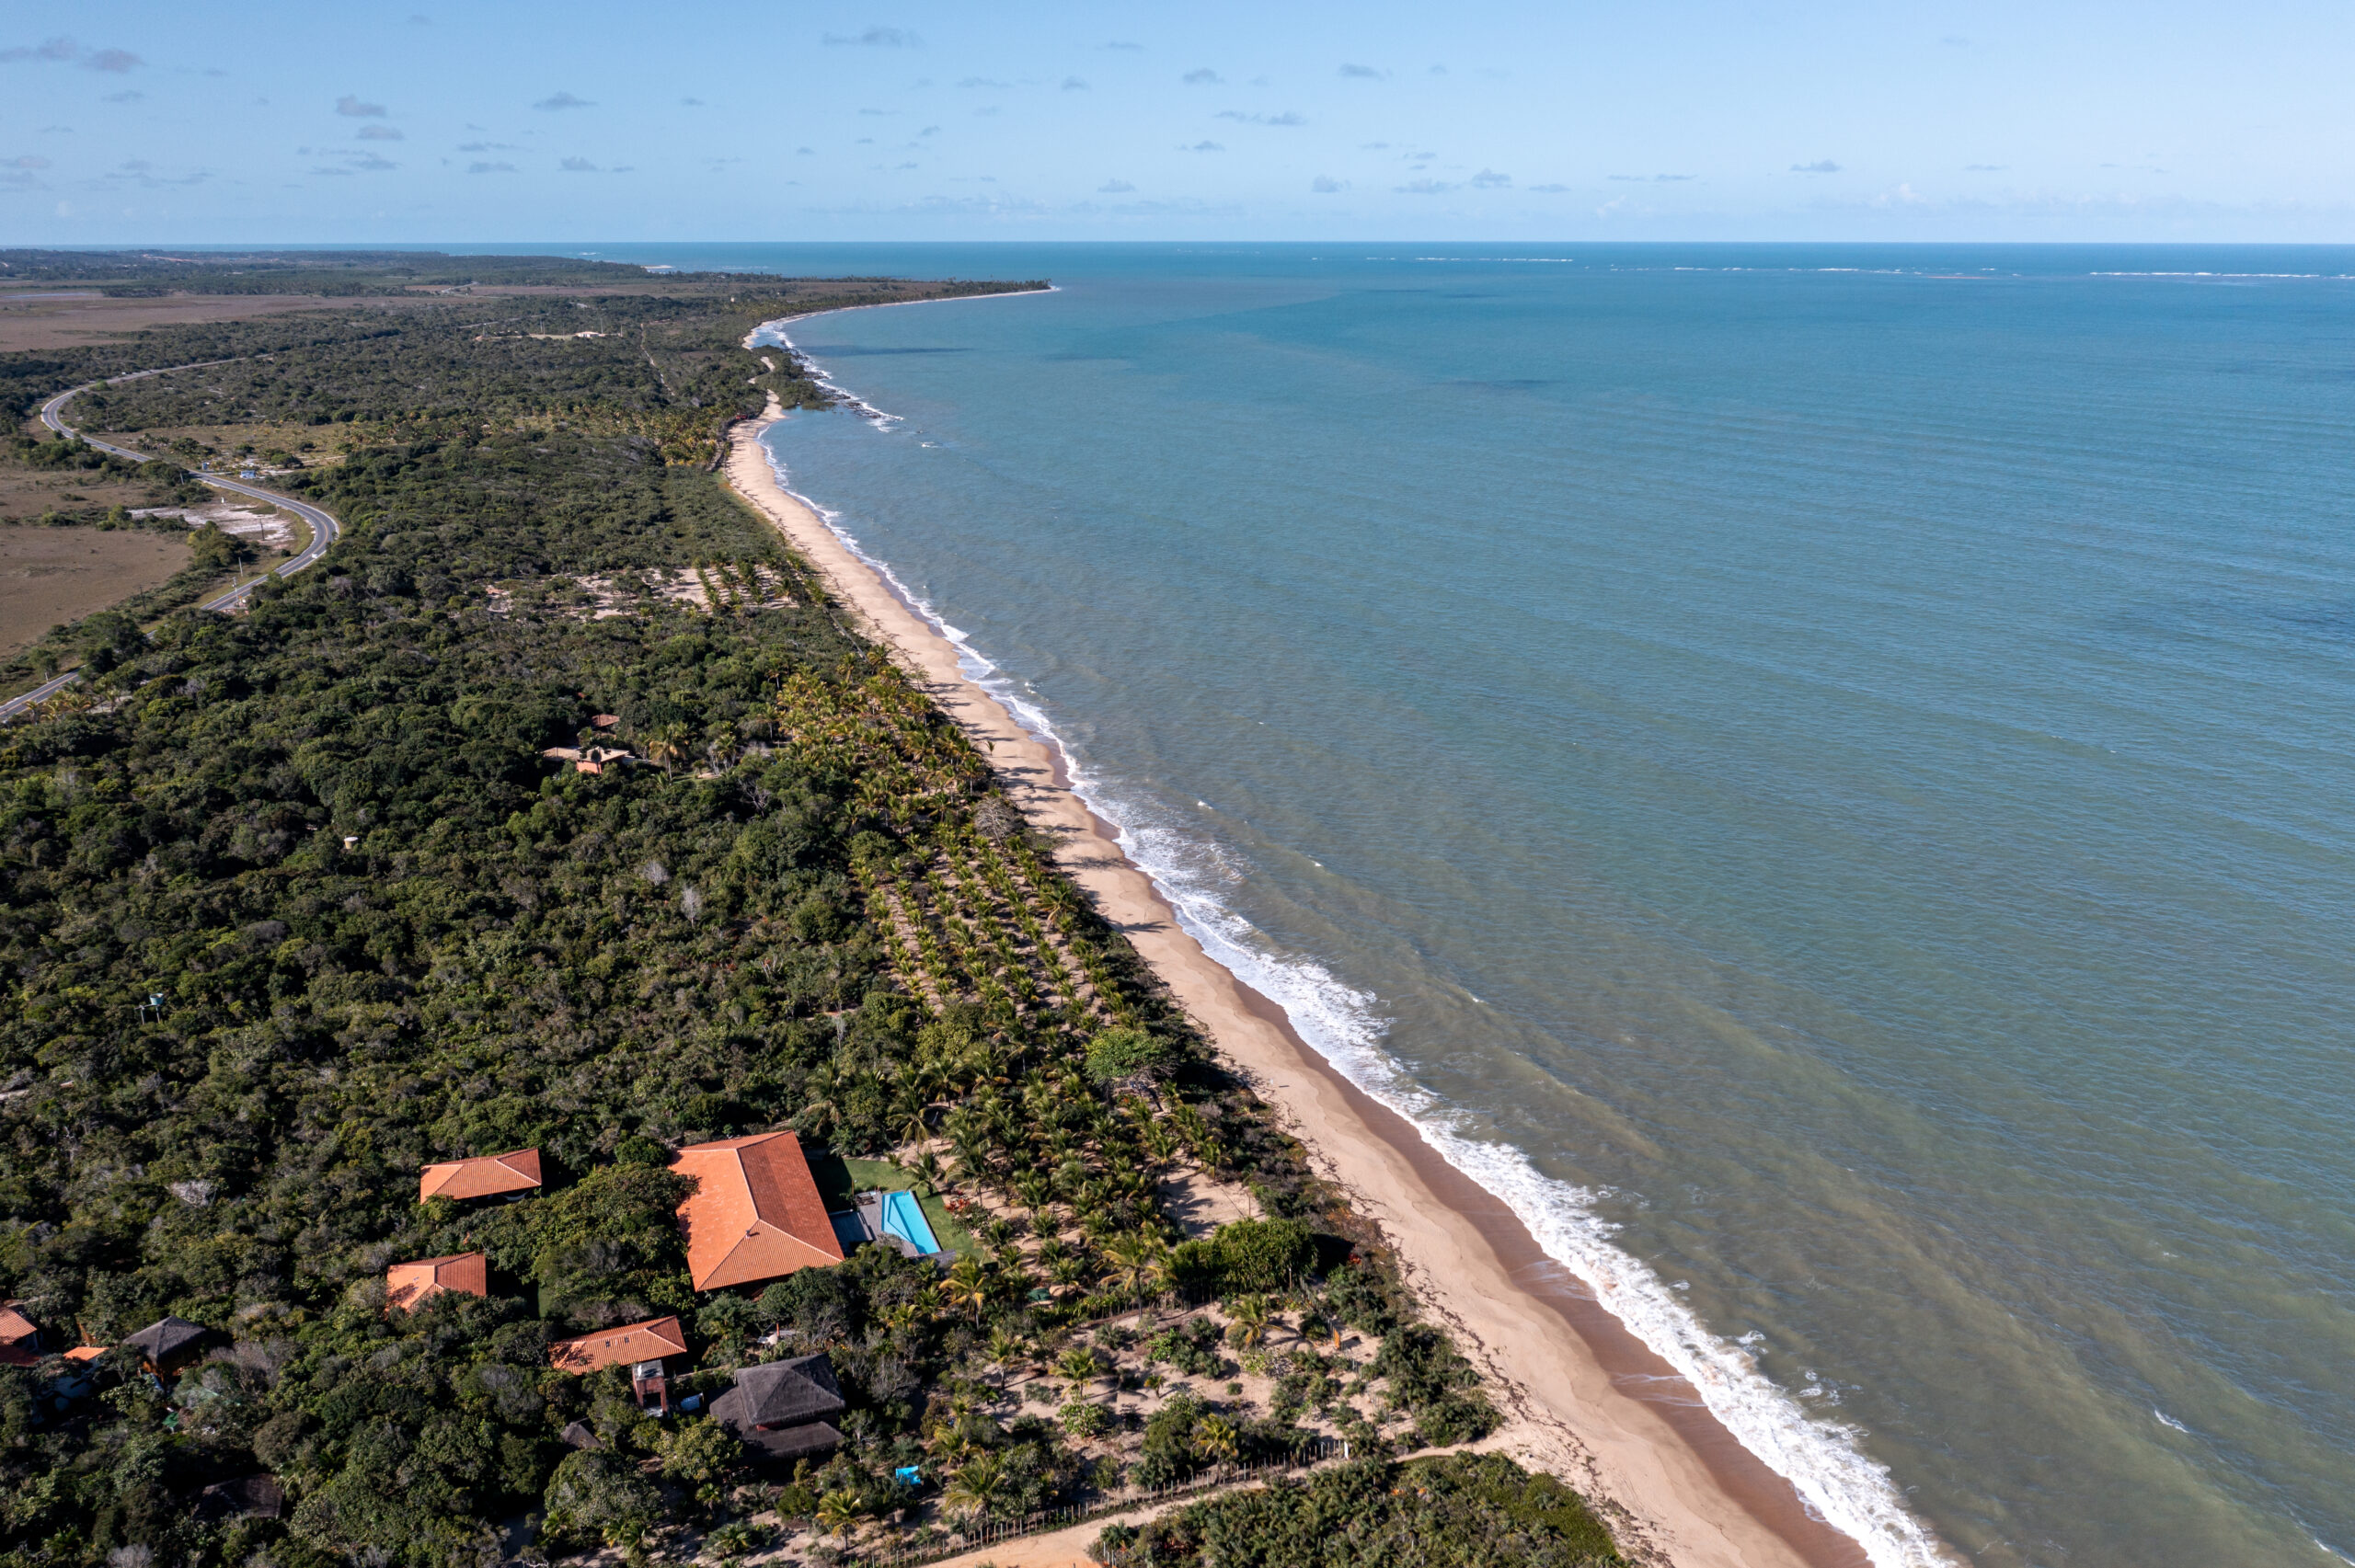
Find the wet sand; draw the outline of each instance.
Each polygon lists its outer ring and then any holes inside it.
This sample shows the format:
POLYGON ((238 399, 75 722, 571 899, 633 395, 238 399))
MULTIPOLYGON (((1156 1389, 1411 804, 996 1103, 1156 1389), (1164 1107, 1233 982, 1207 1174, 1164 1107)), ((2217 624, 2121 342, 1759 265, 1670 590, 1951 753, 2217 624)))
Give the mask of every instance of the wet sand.
POLYGON ((817 569, 867 634, 889 647, 993 761, 1005 788, 1106 919, 1120 928, 1232 1066, 1249 1080, 1360 1213, 1381 1226, 1419 1297, 1486 1374, 1511 1423, 1495 1446, 1577 1485, 1607 1512, 1630 1558, 1694 1568, 1857 1568, 1867 1561, 1858 1544, 1809 1514, 1790 1484, 1746 1451, 1701 1403, 1697 1393, 1548 1257, 1506 1206, 1443 1162, 1407 1123, 1344 1080, 1294 1034, 1279 1008, 1207 956, 1102 821, 1070 790, 1057 754, 959 670, 956 649, 778 481, 757 438, 780 415, 773 399, 768 416, 737 426, 724 469, 729 479, 817 569))

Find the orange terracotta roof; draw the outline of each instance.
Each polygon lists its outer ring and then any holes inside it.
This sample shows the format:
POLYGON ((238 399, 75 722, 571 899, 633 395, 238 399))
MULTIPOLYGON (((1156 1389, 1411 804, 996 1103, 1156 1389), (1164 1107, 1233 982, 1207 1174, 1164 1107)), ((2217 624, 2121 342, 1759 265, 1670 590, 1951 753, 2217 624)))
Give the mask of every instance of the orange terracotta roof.
POLYGON ((63 1354, 65 1359, 76 1362, 86 1362, 98 1359, 108 1353, 107 1347, 84 1345, 66 1350, 63 1354))
POLYGON ((32 1365, 38 1358, 39 1328, 17 1310, 21 1305, 21 1301, 12 1299, 0 1302, 0 1365, 32 1365))
POLYGON ((420 1202, 435 1196, 465 1199, 538 1188, 542 1184, 540 1155, 536 1148, 425 1166, 420 1176, 420 1202))
POLYGON ((633 1364, 686 1353, 687 1347, 678 1318, 673 1315, 556 1342, 549 1346, 550 1366, 572 1373, 585 1373, 615 1364, 633 1364))
POLYGON ((698 1180, 698 1190, 680 1207, 694 1288, 700 1291, 778 1278, 808 1266, 825 1266, 843 1262, 844 1254, 796 1136, 787 1131, 693 1145, 680 1151, 671 1169, 698 1180))
POLYGON ((414 1310, 443 1291, 455 1291, 480 1297, 487 1296, 487 1255, 476 1252, 397 1264, 387 1270, 386 1280, 387 1307, 414 1310))

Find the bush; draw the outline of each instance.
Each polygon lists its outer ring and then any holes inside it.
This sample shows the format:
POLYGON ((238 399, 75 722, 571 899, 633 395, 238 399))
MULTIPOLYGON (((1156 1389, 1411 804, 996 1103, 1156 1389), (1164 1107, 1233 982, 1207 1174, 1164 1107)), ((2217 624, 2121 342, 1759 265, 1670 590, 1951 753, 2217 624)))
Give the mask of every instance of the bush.
POLYGON ((569 1453, 557 1466, 546 1490, 543 1537, 551 1543, 591 1547, 633 1541, 662 1514, 661 1494, 630 1457, 603 1449, 569 1453))
POLYGON ((1370 1376, 1388 1378, 1390 1402, 1415 1416, 1418 1436, 1427 1444, 1446 1445, 1475 1440, 1493 1430, 1498 1419, 1494 1409, 1478 1391, 1477 1374, 1441 1332, 1428 1326, 1411 1325, 1397 1329, 1385 1338, 1369 1370, 1370 1376))
POLYGON ((1305 1224, 1292 1219, 1240 1220, 1219 1227, 1212 1239, 1221 1293, 1276 1291, 1294 1287, 1313 1265, 1315 1254, 1313 1233, 1305 1224))
POLYGON ((1125 1079, 1166 1072, 1177 1060, 1177 1053, 1169 1044, 1134 1027, 1118 1026, 1102 1030, 1092 1038, 1086 1049, 1086 1073, 1098 1083, 1109 1083, 1125 1079))

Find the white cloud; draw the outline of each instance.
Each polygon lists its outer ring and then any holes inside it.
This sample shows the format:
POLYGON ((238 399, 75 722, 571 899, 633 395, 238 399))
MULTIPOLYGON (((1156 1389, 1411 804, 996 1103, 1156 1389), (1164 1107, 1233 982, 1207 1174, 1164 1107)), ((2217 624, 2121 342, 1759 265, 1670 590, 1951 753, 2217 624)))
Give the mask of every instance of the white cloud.
POLYGON ((382 118, 389 114, 385 105, 363 101, 354 95, 346 95, 337 101, 335 111, 339 116, 357 118, 382 118))
POLYGON ((557 111, 594 107, 594 101, 581 98, 568 91, 560 91, 548 97, 536 102, 532 106, 535 110, 557 111))

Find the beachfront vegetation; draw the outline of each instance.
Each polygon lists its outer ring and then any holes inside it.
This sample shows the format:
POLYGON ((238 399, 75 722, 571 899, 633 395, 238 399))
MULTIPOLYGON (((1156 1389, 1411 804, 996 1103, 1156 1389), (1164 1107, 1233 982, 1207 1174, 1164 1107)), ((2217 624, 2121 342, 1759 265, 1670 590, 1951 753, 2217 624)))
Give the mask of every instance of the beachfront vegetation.
POLYGON ((1551 1477, 1531 1474, 1499 1455, 1459 1455, 1400 1463, 1367 1459, 1336 1467, 1306 1480, 1232 1494, 1186 1507, 1142 1526, 1114 1525, 1101 1532, 1091 1555, 1109 1568, 1382 1568, 1408 1562, 1430 1568, 1603 1568, 1621 1562, 1609 1531, 1576 1494, 1551 1477))
MULTIPOLYGON (((100 410, 119 428, 192 427, 335 405, 365 410, 372 440, 281 481, 339 513, 346 533, 323 567, 258 590, 249 614, 86 623, 85 681, 31 722, 0 731, 0 953, 12 986, 0 1034, 0 1288, 62 1347, 110 1344, 169 1311, 213 1331, 209 1357, 171 1380, 113 1351, 85 1387, 62 1361, 0 1369, 0 1564, 98 1564, 127 1546, 178 1564, 477 1563, 512 1524, 553 1551, 775 1539, 873 1547, 897 1528, 939 1533, 1320 1452, 1327 1438, 1377 1455, 1481 1436, 1496 1422, 1469 1365, 1416 1314, 1368 1230, 1335 1201, 1006 803, 973 747, 902 673, 853 635, 808 568, 707 470, 715 441, 777 377, 737 342, 774 305, 730 281, 660 300, 520 296, 413 312, 386 335, 281 347, 276 362, 132 383, 100 410), (945 1271, 877 1245, 757 1290, 697 1297, 687 1288, 669 1148, 779 1126, 838 1154, 890 1160, 976 1239, 945 1271), (839 1453, 765 1476, 706 1416, 640 1413, 621 1368, 578 1379, 547 1369, 553 1337, 673 1312, 691 1336, 676 1391, 710 1398, 745 1361, 826 1351, 848 1401, 839 1453), (548 1190, 515 1203, 417 1202, 422 1163, 528 1146, 545 1151, 548 1190), (471 1249, 488 1254, 491 1290, 387 1311, 385 1266, 471 1249), (228 1517, 193 1506, 202 1487, 259 1473, 284 1486, 283 1516, 228 1517), (541 753, 596 736, 638 759, 589 774, 541 753), (1216 1198, 1236 1219, 1193 1239, 1170 1219, 1172 1197, 1216 1198), (509 334, 552 319, 633 323, 606 339, 509 334)), ((150 333, 148 361, 181 363, 218 329, 150 333)), ((113 346, 60 370, 64 385, 121 357, 113 346)))

